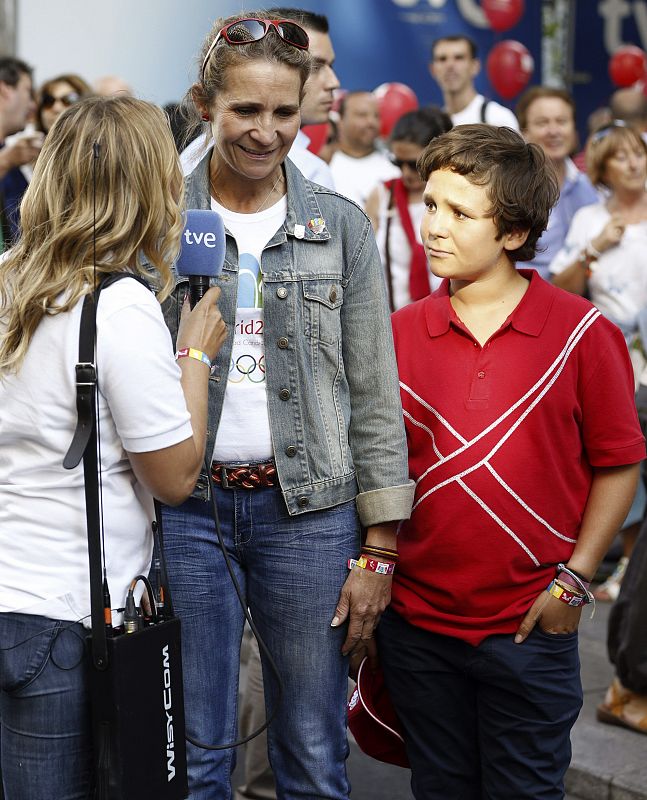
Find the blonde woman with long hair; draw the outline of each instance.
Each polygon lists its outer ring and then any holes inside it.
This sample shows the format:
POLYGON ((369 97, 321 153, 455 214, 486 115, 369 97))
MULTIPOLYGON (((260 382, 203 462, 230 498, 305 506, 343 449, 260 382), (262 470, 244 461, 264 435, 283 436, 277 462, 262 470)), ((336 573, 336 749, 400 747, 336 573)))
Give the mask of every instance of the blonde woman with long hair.
MULTIPOLYGON (((152 274, 141 266, 144 258, 155 267, 160 299, 166 296, 172 283, 170 266, 178 252, 182 226, 182 178, 168 124, 161 110, 145 102, 124 98, 89 98, 64 111, 50 131, 21 206, 23 236, 0 264, 0 735, 4 790, 10 800, 52 797, 62 800, 86 797, 91 783, 91 743, 83 634, 90 612, 83 465, 65 471, 62 463, 76 427, 75 377, 82 301, 103 276, 124 271, 150 280, 152 274)), ((155 295, 135 279, 114 282, 101 293, 97 314, 97 362, 106 561, 113 605, 123 606, 128 582, 150 568, 152 495, 172 505, 181 502, 193 488, 205 450, 208 367, 192 357, 174 360, 171 340, 155 295)), ((216 304, 218 290, 213 288, 192 311, 184 307, 177 348, 192 347, 214 359, 226 335, 216 304)))

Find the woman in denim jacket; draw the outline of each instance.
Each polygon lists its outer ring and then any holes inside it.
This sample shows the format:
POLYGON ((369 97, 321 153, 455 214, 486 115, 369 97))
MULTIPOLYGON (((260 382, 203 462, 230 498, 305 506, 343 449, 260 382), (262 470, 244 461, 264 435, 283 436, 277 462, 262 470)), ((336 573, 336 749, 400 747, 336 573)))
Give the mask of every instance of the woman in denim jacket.
MULTIPOLYGON (((227 233, 224 269, 215 281, 222 293, 219 305, 230 335, 213 365, 210 383, 207 447, 224 541, 256 625, 278 667, 284 687, 283 700, 267 737, 279 798, 347 798, 345 708, 349 653, 364 647, 390 597, 391 576, 347 565, 360 554, 361 543, 395 551, 397 521, 409 516, 412 497, 392 341, 381 266, 368 219, 351 201, 306 180, 286 156, 299 128, 299 104, 310 67, 306 33, 294 23, 238 16, 216 22, 201 51, 201 79, 192 87, 191 96, 216 143, 187 179, 187 208, 215 209, 223 216, 227 233)), ((189 502, 164 510, 165 536, 174 601, 183 623, 187 734, 200 741, 215 744, 235 740, 239 654, 244 618, 216 540, 205 474, 189 502)), ((190 798, 230 798, 234 750, 208 751, 189 745, 190 798)), ((173 331, 186 284, 179 284, 164 312, 173 331)), ((277 704, 277 684, 264 659, 268 708, 277 704)))

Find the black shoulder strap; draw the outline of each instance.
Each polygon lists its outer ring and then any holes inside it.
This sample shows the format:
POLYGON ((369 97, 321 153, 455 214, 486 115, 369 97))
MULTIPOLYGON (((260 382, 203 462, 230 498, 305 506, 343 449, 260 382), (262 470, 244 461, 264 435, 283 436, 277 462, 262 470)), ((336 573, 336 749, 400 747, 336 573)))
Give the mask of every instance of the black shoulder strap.
POLYGON ((487 98, 484 98, 481 108, 480 115, 480 119, 481 123, 486 123, 486 111, 487 107, 491 101, 487 98))
POLYGON ((97 451, 97 429, 96 406, 97 374, 95 362, 96 310, 101 291, 112 283, 127 277, 134 278, 149 288, 148 283, 138 276, 125 272, 110 275, 103 279, 94 291, 85 296, 81 316, 79 340, 79 359, 76 365, 76 383, 77 425, 72 442, 63 462, 64 469, 74 469, 83 457, 89 557, 91 611, 92 627, 92 655, 95 668, 103 670, 108 666, 106 622, 104 618, 104 605, 102 573, 99 480, 99 465, 97 451))
POLYGON ((107 287, 124 278, 133 278, 150 289, 149 284, 141 277, 131 273, 121 272, 108 275, 100 283, 94 292, 86 295, 82 309, 79 340, 79 358, 76 366, 77 412, 78 419, 74 436, 63 463, 64 469, 72 469, 78 465, 87 447, 90 438, 92 426, 92 413, 94 406, 97 377, 94 362, 94 351, 96 336, 96 310, 100 292, 107 287))

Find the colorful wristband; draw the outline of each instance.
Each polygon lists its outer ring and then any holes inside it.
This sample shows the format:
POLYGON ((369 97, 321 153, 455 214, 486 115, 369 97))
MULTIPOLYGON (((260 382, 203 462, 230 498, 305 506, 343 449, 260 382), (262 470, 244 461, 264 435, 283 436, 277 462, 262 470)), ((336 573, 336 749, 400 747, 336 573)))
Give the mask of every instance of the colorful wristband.
POLYGON ((175 355, 176 360, 186 357, 200 361, 205 364, 211 369, 212 365, 211 361, 205 352, 192 348, 188 347, 187 348, 183 348, 177 351, 175 355))
POLYGON ((578 607, 586 604, 589 602, 588 595, 583 595, 568 591, 554 581, 552 581, 547 588, 547 592, 552 596, 558 599, 562 602, 572 607, 578 607))
POLYGON ((352 569, 356 567, 370 571, 378 574, 387 575, 393 575, 395 568, 395 564, 381 561, 361 555, 357 560, 352 558, 348 560, 348 568, 352 569))

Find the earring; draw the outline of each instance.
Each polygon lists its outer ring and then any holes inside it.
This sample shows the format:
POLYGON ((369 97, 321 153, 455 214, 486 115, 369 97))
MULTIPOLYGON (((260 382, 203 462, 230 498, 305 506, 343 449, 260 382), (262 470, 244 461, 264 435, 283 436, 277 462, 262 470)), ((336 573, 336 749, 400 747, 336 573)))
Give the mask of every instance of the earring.
POLYGON ((210 119, 210 115, 205 113, 201 115, 201 119, 204 121, 209 121, 210 119))

